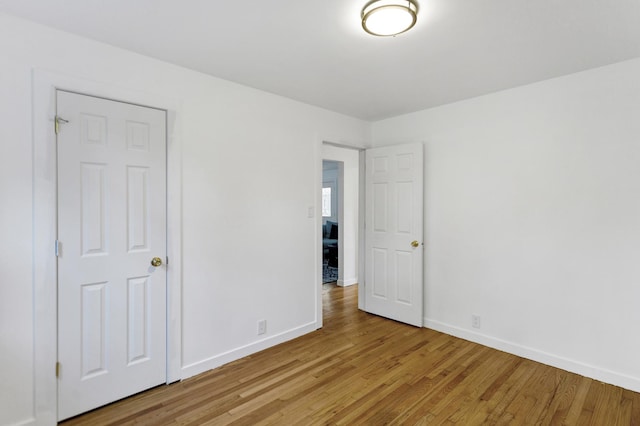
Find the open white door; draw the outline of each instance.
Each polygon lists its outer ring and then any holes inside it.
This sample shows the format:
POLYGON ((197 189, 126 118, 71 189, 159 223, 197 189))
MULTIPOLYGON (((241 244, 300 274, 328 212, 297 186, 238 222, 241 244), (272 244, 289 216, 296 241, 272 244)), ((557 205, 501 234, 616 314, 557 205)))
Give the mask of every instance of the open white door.
POLYGON ((371 149, 366 151, 366 175, 365 264, 365 311, 416 326, 422 326, 423 310, 423 157, 423 146, 419 144, 410 144, 371 149))
POLYGON ((62 420, 166 382, 166 204, 166 118, 165 111, 66 92, 57 91, 57 113, 59 119, 58 150, 58 238, 59 242, 58 273, 58 359, 60 366, 58 385, 58 419, 62 420))

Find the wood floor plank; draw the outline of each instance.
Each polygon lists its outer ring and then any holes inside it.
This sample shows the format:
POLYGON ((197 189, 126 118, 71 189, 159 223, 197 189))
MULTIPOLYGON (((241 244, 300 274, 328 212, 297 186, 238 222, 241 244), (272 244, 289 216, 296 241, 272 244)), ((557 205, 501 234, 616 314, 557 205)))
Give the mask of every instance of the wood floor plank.
POLYGON ((631 407, 629 416, 630 420, 630 424, 636 425, 640 425, 640 394, 638 393, 627 390, 623 390, 623 396, 626 400, 630 401, 631 407))
POLYGON ((64 422, 64 426, 85 425, 163 425, 265 425, 465 425, 640 425, 640 394, 599 382, 431 330, 412 327, 357 310, 357 286, 343 288, 332 285, 323 285, 324 328, 176 384, 158 387, 64 422))

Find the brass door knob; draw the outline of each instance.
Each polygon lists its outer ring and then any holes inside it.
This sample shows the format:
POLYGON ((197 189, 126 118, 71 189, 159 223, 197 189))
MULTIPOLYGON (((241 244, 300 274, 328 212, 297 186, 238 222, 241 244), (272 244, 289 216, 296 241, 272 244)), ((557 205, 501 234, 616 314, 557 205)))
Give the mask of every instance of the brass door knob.
POLYGON ((158 267, 162 265, 162 259, 158 257, 154 257, 151 261, 151 265, 155 267, 158 267))
POLYGON ((415 248, 417 248, 419 246, 419 242, 415 240, 411 242, 411 246, 415 248))

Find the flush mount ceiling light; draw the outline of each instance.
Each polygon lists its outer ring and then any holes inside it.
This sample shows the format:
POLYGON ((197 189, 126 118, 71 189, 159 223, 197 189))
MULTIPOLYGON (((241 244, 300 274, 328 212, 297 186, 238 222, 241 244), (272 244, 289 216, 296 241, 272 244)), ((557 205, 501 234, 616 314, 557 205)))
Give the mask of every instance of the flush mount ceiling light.
POLYGON ((394 36, 407 31, 415 25, 417 18, 418 6, 414 0, 373 0, 366 4, 361 13, 363 29, 370 34, 377 36, 394 36))

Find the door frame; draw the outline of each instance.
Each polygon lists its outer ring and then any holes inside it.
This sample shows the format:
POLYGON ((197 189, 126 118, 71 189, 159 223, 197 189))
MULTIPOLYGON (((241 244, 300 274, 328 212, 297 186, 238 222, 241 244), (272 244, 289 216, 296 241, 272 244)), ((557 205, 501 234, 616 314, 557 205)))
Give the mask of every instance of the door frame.
MULTIPOLYGON (((315 295, 316 299, 316 328, 321 328, 323 324, 322 285, 323 259, 322 230, 322 198, 323 176, 323 160, 336 161, 342 161, 332 158, 325 158, 323 151, 323 145, 328 145, 338 148, 358 151, 359 155, 358 218, 358 239, 357 243, 358 249, 358 285, 364 287, 364 218, 365 210, 364 186, 365 146, 346 143, 336 143, 331 140, 341 140, 338 138, 321 138, 318 138, 316 146, 316 176, 315 180, 316 206, 315 211, 317 211, 315 224, 316 234, 315 250, 316 256, 316 291, 315 295)), ((358 290, 358 309, 364 309, 364 293, 358 290)), ((339 256, 343 250, 339 249, 339 256)))
POLYGON ((55 367, 57 360, 57 263, 54 249, 57 236, 57 165, 56 138, 53 130, 56 107, 56 90, 60 89, 87 95, 161 109, 167 111, 167 255, 169 259, 167 271, 167 348, 166 383, 170 383, 181 379, 181 333, 182 327, 181 302, 182 258, 182 171, 180 130, 181 126, 181 102, 159 95, 131 90, 104 83, 86 80, 41 69, 34 69, 32 73, 32 108, 33 200, 33 224, 34 350, 35 419, 38 424, 56 424, 58 399, 55 367))

